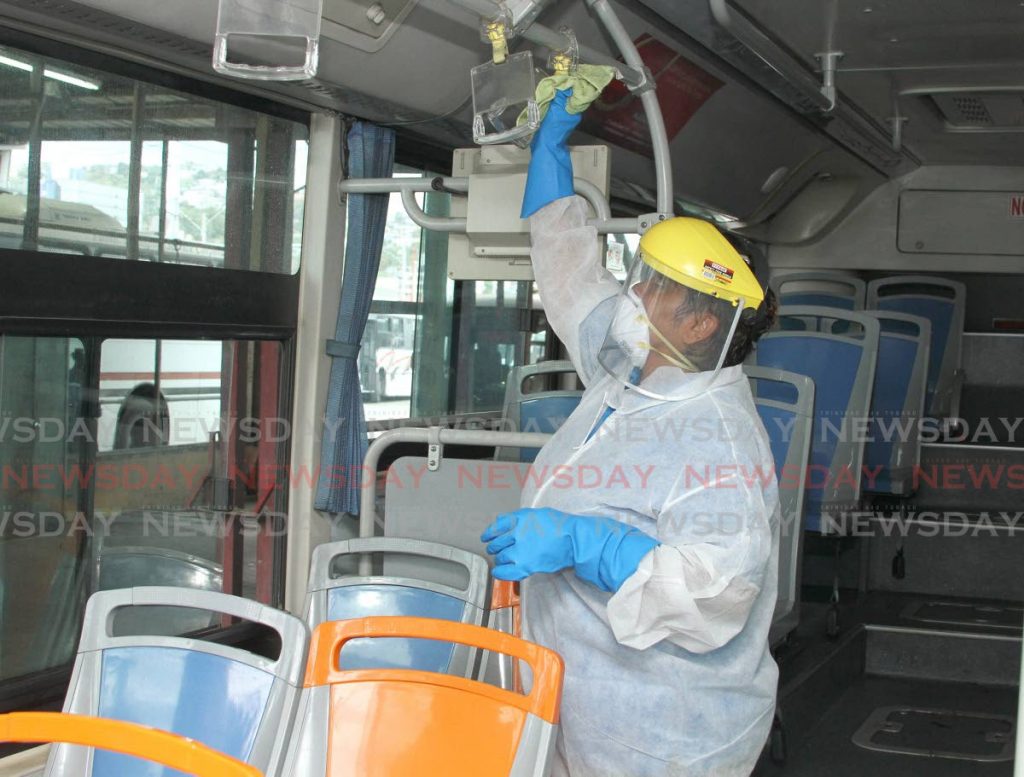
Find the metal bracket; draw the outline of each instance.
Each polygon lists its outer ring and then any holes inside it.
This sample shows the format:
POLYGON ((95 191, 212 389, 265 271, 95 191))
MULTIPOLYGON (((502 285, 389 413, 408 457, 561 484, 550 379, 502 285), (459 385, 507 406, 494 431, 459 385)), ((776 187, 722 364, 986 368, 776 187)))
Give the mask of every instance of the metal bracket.
POLYGON ((427 465, 429 471, 434 472, 438 470, 443 456, 443 445, 440 440, 440 436, 442 427, 430 427, 428 431, 428 442, 427 465))
POLYGON ((645 65, 640 69, 641 77, 640 82, 632 86, 627 83, 627 87, 630 92, 638 97, 657 88, 656 83, 653 73, 649 67, 645 65))
POLYGON ((504 4, 511 16, 512 28, 517 35, 532 24, 543 10, 549 5, 551 0, 505 0, 504 4))
POLYGON ((821 90, 822 95, 829 101, 828 107, 824 109, 826 113, 833 111, 837 103, 837 91, 835 77, 838 62, 844 55, 843 51, 828 51, 814 54, 821 64, 823 79, 821 90))
POLYGON ((454 196, 459 196, 463 197, 467 196, 467 192, 465 188, 459 189, 448 186, 444 177, 439 176, 431 179, 431 189, 435 192, 448 194, 454 196))
POLYGON ((673 213, 661 213, 655 212, 653 213, 643 214, 637 218, 638 233, 643 234, 657 223, 661 222, 673 217, 673 213))
POLYGON ((894 151, 899 152, 902 150, 903 136, 903 125, 910 120, 907 116, 898 115, 898 114, 888 118, 888 122, 892 128, 892 147, 894 151))

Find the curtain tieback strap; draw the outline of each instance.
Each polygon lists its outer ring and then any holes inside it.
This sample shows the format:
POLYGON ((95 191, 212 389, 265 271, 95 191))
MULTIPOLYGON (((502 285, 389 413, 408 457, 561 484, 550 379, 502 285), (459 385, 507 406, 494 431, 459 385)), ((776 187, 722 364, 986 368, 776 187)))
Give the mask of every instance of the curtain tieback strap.
POLYGON ((356 360, 362 345, 332 339, 326 340, 326 354, 335 358, 356 360))

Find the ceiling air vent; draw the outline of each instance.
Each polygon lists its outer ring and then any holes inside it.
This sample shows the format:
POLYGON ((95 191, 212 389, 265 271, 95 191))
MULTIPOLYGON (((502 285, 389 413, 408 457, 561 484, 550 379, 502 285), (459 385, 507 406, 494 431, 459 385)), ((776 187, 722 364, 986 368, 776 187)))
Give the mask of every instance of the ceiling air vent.
POLYGON ((1000 91, 980 91, 969 91, 932 93, 928 95, 945 119, 947 132, 1015 132, 1024 131, 1024 92, 1004 90, 1000 91))

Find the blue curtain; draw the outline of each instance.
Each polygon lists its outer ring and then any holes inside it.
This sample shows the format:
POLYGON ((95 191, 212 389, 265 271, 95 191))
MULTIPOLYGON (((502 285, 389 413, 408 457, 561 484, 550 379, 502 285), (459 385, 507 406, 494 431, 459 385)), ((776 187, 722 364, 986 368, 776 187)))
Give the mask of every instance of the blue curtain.
MULTIPOLYGON (((360 470, 368 446, 357 359, 373 296, 381 255, 389 198, 389 194, 349 194, 348 199, 348 215, 343 278, 335 337, 327 342, 327 354, 333 358, 326 409, 320 471, 315 502, 316 509, 333 513, 358 514, 360 470)), ((394 161, 394 130, 357 121, 347 136, 349 178, 387 178, 392 176, 394 161)))

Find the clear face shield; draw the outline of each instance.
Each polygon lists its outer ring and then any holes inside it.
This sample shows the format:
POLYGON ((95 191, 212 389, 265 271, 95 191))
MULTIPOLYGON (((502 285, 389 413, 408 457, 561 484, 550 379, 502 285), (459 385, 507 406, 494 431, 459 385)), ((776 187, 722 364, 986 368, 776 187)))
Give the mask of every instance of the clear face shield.
MULTIPOLYGON (((678 400, 691 398, 707 390, 722 369, 734 334, 744 308, 743 298, 733 302, 673 280, 652 267, 638 255, 616 300, 615 312, 597 360, 605 371, 627 387, 653 399, 678 400)), ((732 274, 729 269, 708 260, 703 272, 711 283, 727 283, 732 274)))

